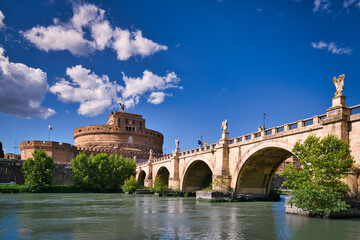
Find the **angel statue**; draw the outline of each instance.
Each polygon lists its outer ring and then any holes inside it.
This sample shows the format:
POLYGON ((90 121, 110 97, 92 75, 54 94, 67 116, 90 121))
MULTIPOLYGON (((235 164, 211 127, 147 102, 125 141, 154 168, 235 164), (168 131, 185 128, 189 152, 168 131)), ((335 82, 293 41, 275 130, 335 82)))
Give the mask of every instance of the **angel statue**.
POLYGON ((178 139, 175 140, 176 148, 179 148, 179 145, 180 143, 178 139))
POLYGON ((121 103, 119 103, 121 110, 121 112, 124 112, 125 110, 125 104, 121 103))
POLYGON ((222 127, 221 127, 223 130, 223 132, 226 132, 228 128, 228 122, 226 118, 225 121, 222 122, 222 127))
POLYGON ((149 154, 149 159, 153 159, 153 151, 154 150, 150 149, 149 154))
POLYGON ((344 84, 345 74, 340 75, 337 79, 336 77, 333 78, 333 82, 336 88, 335 97, 339 96, 343 96, 343 92, 342 91, 344 87, 344 84))

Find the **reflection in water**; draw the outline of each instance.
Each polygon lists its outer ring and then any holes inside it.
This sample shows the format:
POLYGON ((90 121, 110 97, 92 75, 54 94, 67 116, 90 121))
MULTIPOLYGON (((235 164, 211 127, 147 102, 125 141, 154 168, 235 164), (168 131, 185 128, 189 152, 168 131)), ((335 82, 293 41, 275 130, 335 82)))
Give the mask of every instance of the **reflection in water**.
POLYGON ((0 239, 42 239, 46 238, 57 239, 150 239, 254 239, 355 239, 360 235, 359 220, 334 220, 314 219, 293 215, 284 214, 284 202, 273 203, 267 202, 213 203, 198 201, 193 198, 161 198, 148 195, 100 194, 2 194, 0 200, 0 239))

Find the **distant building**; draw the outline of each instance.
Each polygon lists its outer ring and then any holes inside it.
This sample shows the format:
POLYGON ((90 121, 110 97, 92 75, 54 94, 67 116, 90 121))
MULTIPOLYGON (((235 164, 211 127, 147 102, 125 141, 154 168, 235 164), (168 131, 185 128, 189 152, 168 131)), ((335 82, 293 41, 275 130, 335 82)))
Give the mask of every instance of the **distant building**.
POLYGON ((151 150, 154 157, 158 157, 162 156, 163 138, 163 133, 145 128, 145 120, 141 115, 129 113, 123 111, 119 112, 111 112, 108 120, 105 125, 90 125, 74 129, 74 145, 66 143, 62 143, 51 141, 24 141, 20 143, 21 155, 21 159, 25 160, 32 156, 33 150, 42 148, 46 151, 47 155, 52 157, 55 162, 70 162, 79 152, 83 152, 88 155, 102 153, 111 154, 115 153, 124 157, 135 158, 137 162, 142 162, 148 160, 151 150))
POLYGON ((118 150, 128 150, 138 152, 149 152, 151 148, 154 153, 162 154, 163 138, 163 134, 159 132, 145 128, 145 119, 143 119, 141 115, 123 112, 112 112, 110 115, 106 125, 93 125, 81 127, 74 130, 74 145, 79 149, 83 148, 87 149, 91 148, 102 149, 109 153, 118 150))
POLYGON ((4 155, 4 159, 11 159, 20 160, 21 159, 21 155, 19 154, 7 153, 4 155))
POLYGON ((278 174, 283 171, 284 171, 287 165, 289 164, 293 164, 297 169, 301 169, 301 165, 296 156, 292 156, 290 157, 283 162, 278 168, 276 172, 276 174, 278 174))

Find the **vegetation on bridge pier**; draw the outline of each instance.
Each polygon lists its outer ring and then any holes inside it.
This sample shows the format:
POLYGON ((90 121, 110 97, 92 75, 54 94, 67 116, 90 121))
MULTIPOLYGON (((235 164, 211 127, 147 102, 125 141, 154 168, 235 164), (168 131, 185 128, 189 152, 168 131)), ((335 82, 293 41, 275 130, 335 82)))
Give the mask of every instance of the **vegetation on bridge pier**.
POLYGON ((347 176, 354 161, 350 154, 350 147, 349 143, 331 135, 321 140, 314 136, 309 136, 303 144, 297 142, 293 148, 293 152, 297 157, 303 167, 300 171, 291 164, 288 165, 281 175, 286 177, 283 185, 292 189, 292 197, 289 203, 305 211, 313 212, 322 215, 328 215, 332 212, 337 212, 342 210, 346 210, 349 206, 345 201, 348 196, 349 189, 348 185, 339 180, 347 176))

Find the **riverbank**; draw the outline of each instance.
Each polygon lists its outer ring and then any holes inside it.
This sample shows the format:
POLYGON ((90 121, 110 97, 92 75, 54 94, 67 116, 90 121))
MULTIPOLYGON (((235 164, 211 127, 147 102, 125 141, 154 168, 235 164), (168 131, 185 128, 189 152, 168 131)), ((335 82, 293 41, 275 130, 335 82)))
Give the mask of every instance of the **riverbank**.
MULTIPOLYGON (((83 193, 87 191, 85 191, 79 187, 75 186, 52 185, 43 193, 83 193)), ((32 193, 28 187, 29 186, 23 185, 0 185, 0 193, 32 193)))

